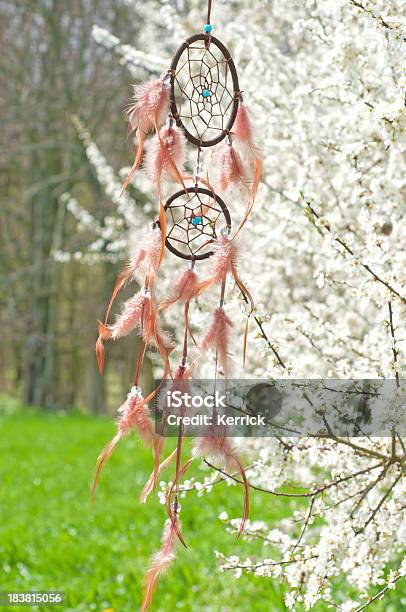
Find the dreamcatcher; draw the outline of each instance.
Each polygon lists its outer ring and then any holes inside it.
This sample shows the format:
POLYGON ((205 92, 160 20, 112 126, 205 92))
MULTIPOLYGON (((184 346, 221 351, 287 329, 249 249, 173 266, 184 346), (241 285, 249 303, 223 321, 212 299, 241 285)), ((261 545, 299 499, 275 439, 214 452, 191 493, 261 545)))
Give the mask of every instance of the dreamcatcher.
MULTIPOLYGON (((155 186, 159 203, 159 215, 140 243, 137 252, 117 279, 104 320, 100 321, 96 352, 99 368, 103 371, 106 341, 119 339, 138 329, 143 340, 143 348, 138 355, 134 384, 119 411, 118 432, 99 457, 92 492, 93 497, 101 469, 121 439, 132 430, 136 430, 153 451, 153 470, 141 494, 141 502, 145 501, 156 485, 159 474, 174 460, 175 475, 166 500, 168 519, 164 530, 162 548, 155 556, 146 576, 142 610, 149 609, 158 577, 174 561, 176 540, 184 542, 179 521, 178 486, 193 460, 181 461, 183 427, 179 428, 177 448, 163 460, 165 436, 155 428, 147 406, 159 391, 159 386, 145 398, 139 386, 140 370, 147 348, 155 346, 163 361, 163 380, 170 377, 170 390, 188 391, 191 378, 202 356, 211 349, 215 351, 215 377, 220 372, 227 378, 230 335, 233 325, 224 308, 227 277, 232 277, 253 312, 253 300, 238 271, 238 248, 235 239, 251 213, 260 177, 261 161, 253 142, 249 116, 240 91, 237 73, 230 52, 213 34, 210 20, 211 4, 209 0, 207 22, 202 33, 188 38, 176 52, 169 70, 157 80, 135 87, 133 100, 127 111, 130 132, 135 134, 137 144, 134 162, 123 185, 123 190, 128 186, 145 157, 145 170, 155 186), (217 287, 220 302, 203 337, 196 337, 189 322, 189 311, 195 298, 217 287), (161 327, 160 316, 165 310, 183 303, 184 331, 181 360, 173 373, 169 355, 174 347, 173 339, 161 327), (187 264, 174 282, 171 294, 158 304, 155 293, 157 273, 164 259, 165 248, 187 264), (133 280, 136 271, 144 277, 141 289, 125 302, 115 322, 108 323, 113 302, 122 288, 133 280), (233 186, 237 186, 245 204, 239 223, 234 227, 226 200, 233 186), (193 175, 185 173, 184 168, 187 141, 195 147, 196 158, 193 175), (169 181, 178 183, 178 190, 164 202, 164 190, 169 181), (203 150, 210 150, 211 154, 205 172, 202 163, 203 150), (197 358, 189 361, 189 345, 197 347, 197 358), (204 276, 199 278, 198 267, 206 259, 204 276), (149 132, 153 137, 146 143, 149 132)), ((195 440, 193 455, 214 458, 221 461, 230 472, 239 472, 244 486, 244 512, 239 534, 243 531, 249 508, 248 485, 243 466, 227 435, 214 424, 202 437, 195 440)), ((243 343, 244 361, 248 326, 248 314, 243 343)), ((187 413, 187 407, 182 407, 181 414, 187 413)))

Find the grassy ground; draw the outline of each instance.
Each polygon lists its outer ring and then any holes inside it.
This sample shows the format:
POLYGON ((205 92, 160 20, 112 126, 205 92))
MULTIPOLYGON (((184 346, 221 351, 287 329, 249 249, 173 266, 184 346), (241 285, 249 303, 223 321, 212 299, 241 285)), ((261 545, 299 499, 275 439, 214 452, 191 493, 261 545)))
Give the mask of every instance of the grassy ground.
MULTIPOLYGON (((124 441, 106 466, 97 492, 95 508, 91 511, 89 503, 89 485, 98 453, 112 435, 114 428, 110 420, 98 419, 76 415, 67 417, 30 413, 2 417, 0 429, 0 478, 3 501, 0 505, 0 564, 3 568, 0 590, 66 590, 68 610, 83 611, 112 609, 125 612, 138 609, 142 588, 142 578, 152 553, 159 548, 165 510, 154 497, 144 507, 139 504, 138 495, 151 469, 151 456, 134 437, 124 441)), ((218 515, 225 509, 230 516, 240 516, 242 499, 241 490, 220 485, 210 495, 199 498, 193 494, 183 501, 182 523, 189 550, 179 549, 177 561, 159 584, 153 609, 161 611, 188 610, 200 611, 253 610, 284 610, 281 587, 266 580, 245 576, 237 581, 218 573, 213 548, 228 554, 238 553, 238 548, 251 553, 249 544, 237 543, 234 536, 226 533, 218 515)), ((252 517, 275 514, 274 508, 263 508, 264 500, 253 499, 252 517)))
MULTIPOLYGON (((142 578, 152 552, 158 549, 166 511, 154 496, 145 507, 139 504, 138 495, 151 468, 151 455, 133 438, 124 441, 106 466, 97 493, 95 508, 91 511, 89 503, 89 485, 98 453, 112 435, 114 427, 110 420, 75 415, 65 416, 26 411, 2 416, 0 420, 0 476, 2 501, 0 505, 0 569, 2 565, 0 590, 65 590, 68 610, 128 612, 139 608, 142 589, 142 578)), ((282 587, 277 582, 245 575, 238 580, 216 571, 217 562, 212 550, 254 558, 262 552, 256 543, 236 542, 235 536, 226 533, 218 515, 226 509, 230 517, 241 515, 242 490, 220 484, 210 495, 199 498, 192 493, 183 501, 182 524, 189 549, 179 549, 177 561, 160 582, 154 601, 154 609, 162 612, 178 610, 205 612, 285 610, 282 587)), ((271 519, 274 523, 290 509, 267 496, 252 495, 251 518, 271 519)), ((395 593, 395 599, 373 609, 398 610, 395 593)), ((327 610, 322 603, 315 609, 327 610)))

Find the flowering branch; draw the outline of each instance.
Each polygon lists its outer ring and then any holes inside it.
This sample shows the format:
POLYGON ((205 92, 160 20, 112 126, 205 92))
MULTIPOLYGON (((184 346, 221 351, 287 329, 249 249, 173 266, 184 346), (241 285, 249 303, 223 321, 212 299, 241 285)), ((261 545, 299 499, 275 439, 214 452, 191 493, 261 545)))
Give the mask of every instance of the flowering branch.
POLYGON ((334 235, 329 224, 321 219, 320 215, 316 212, 309 202, 305 200, 306 205, 308 210, 314 218, 321 222, 322 226, 334 237, 334 241, 341 245, 347 253, 349 253, 357 263, 363 267, 376 281, 380 283, 388 289, 392 294, 398 298, 406 305, 406 298, 399 293, 393 286, 379 276, 369 265, 364 263, 359 259, 355 253, 342 238, 334 235))

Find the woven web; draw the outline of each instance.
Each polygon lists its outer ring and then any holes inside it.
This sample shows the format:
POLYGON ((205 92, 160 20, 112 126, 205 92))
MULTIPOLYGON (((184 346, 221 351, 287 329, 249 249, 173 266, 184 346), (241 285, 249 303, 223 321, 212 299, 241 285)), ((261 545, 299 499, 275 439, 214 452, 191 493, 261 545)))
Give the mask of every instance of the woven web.
POLYGON ((219 48, 212 43, 206 47, 205 40, 199 40, 190 44, 184 51, 179 59, 174 77, 175 99, 179 116, 186 130, 198 139, 207 141, 217 137, 225 129, 232 107, 234 96, 233 84, 232 79, 227 61, 219 48), (203 94, 204 90, 210 93, 206 98, 203 94))
POLYGON ((192 256, 203 255, 211 251, 211 243, 217 236, 216 225, 223 212, 220 206, 213 197, 197 192, 187 193, 181 193, 167 208, 167 241, 182 254, 188 257, 192 256))

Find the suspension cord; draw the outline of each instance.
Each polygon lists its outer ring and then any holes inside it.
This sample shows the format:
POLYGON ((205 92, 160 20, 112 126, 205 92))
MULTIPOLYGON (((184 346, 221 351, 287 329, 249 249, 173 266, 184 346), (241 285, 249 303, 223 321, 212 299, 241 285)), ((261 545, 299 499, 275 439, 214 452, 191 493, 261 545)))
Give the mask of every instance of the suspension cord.
POLYGON ((208 5, 207 20, 206 22, 209 26, 211 22, 211 14, 212 0, 208 0, 208 5))

